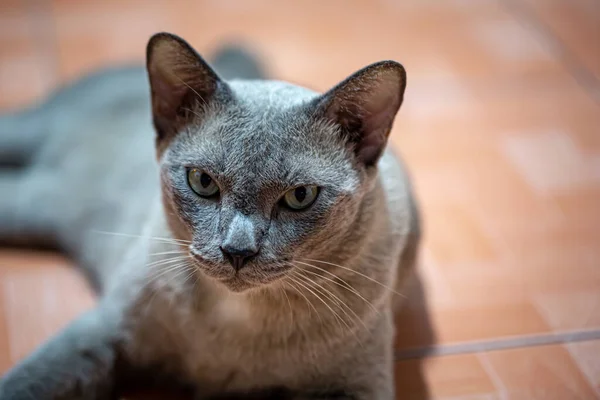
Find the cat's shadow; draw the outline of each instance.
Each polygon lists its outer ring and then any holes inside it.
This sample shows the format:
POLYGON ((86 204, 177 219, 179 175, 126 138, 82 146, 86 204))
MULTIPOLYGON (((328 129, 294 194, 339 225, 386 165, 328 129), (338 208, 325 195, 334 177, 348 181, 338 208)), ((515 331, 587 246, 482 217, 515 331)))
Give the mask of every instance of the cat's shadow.
POLYGON ((410 400, 427 400, 431 397, 424 368, 425 359, 430 353, 436 342, 436 336, 430 319, 427 298, 420 274, 417 273, 409 288, 406 292, 407 299, 397 313, 396 322, 396 332, 395 353, 396 359, 395 374, 397 399, 410 400))

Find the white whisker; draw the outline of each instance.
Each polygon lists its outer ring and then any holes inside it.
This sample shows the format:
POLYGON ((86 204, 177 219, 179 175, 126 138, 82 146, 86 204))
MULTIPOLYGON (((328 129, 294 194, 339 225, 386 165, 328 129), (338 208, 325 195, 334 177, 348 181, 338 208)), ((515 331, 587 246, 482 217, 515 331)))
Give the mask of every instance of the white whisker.
POLYGON ((321 323, 323 322, 321 317, 319 313, 315 307, 305 294, 303 294, 301 290, 299 290, 296 286, 291 283, 293 282, 286 281, 287 284, 291 287, 300 295, 305 299, 310 308, 309 309, 309 313, 311 307, 315 312, 321 323))
POLYGON ((356 289, 347 282, 333 273, 322 268, 314 265, 298 261, 294 261, 297 263, 314 268, 330 275, 336 279, 332 279, 321 275, 315 272, 304 269, 303 268, 303 272, 315 275, 321 278, 331 282, 349 291, 354 294, 361 299, 367 304, 379 315, 380 311, 356 289), (342 283, 338 282, 339 279, 342 283))
POLYGON ((183 269, 188 268, 189 264, 186 260, 182 262, 178 262, 177 264, 169 266, 168 268, 164 269, 160 269, 156 271, 156 273, 149 275, 148 278, 149 278, 148 283, 154 282, 156 281, 161 277, 171 272, 176 271, 180 269, 183 269))
POLYGON ((186 256, 171 257, 171 258, 156 260, 149 263, 144 266, 148 268, 151 267, 155 268, 157 267, 161 267, 165 265, 167 265, 173 262, 184 260, 190 258, 188 255, 184 255, 186 256))
POLYGON ((155 287, 150 286, 150 283, 154 283, 160 278, 165 275, 173 272, 178 271, 177 274, 169 279, 161 285, 162 287, 166 286, 177 276, 183 272, 185 272, 191 265, 187 262, 183 262, 168 268, 164 270, 159 271, 160 274, 153 276, 149 276, 147 281, 148 285, 147 287, 152 289, 152 296, 148 299, 145 311, 147 314, 153 302, 156 298, 157 294, 161 292, 161 288, 155 287))
POLYGON ((291 304, 291 302, 284 287, 283 286, 279 286, 280 291, 282 292, 287 301, 289 309, 290 314, 290 325, 293 325, 293 317, 294 319, 293 310, 291 304))
MULTIPOLYGON (((304 276, 304 278, 313 283, 314 287, 321 289, 323 294, 329 296, 332 300, 346 315, 351 321, 352 319, 348 313, 348 311, 361 323, 366 331, 368 329, 362 318, 348 305, 341 299, 331 290, 320 284, 307 276, 304 276)), ((302 271, 304 273, 308 271, 302 271)))
POLYGON ((187 252, 185 251, 179 250, 175 250, 173 251, 169 251, 154 253, 150 253, 146 255, 150 256, 169 255, 172 254, 187 254, 187 252))
MULTIPOLYGON (((312 294, 327 307, 336 318, 336 320, 340 326, 341 329, 343 329, 341 325, 340 320, 346 325, 348 329, 350 329, 345 320, 343 320, 336 311, 328 305, 326 301, 325 301, 314 291, 309 287, 306 285, 301 281, 290 277, 290 279, 294 280, 296 283, 303 287, 307 290, 312 294)), ((300 278, 300 275, 296 275, 296 277, 300 278)), ((295 272, 297 271, 293 270, 291 271, 295 272)))
POLYGON ((380 286, 401 297, 406 298, 405 294, 400 293, 386 285, 362 273, 341 265, 325 261, 312 259, 304 258, 304 260, 321 263, 337 267, 353 273, 358 275, 380 286))
POLYGON ((96 233, 109 235, 126 237, 135 238, 149 239, 153 240, 160 241, 171 244, 188 245, 193 242, 187 240, 170 238, 160 237, 146 236, 131 234, 124 233, 112 232, 97 230, 91 230, 96 233))

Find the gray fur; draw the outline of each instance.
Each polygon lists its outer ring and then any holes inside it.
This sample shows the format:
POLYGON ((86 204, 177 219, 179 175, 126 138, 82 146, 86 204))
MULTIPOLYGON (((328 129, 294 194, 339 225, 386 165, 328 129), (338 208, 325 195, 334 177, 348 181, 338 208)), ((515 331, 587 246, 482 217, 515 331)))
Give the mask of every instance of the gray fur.
MULTIPOLYGON (((2 143, 11 143, 10 152, 30 162, 21 172, 0 173, 0 242, 12 243, 50 238, 78 262, 102 295, 99 305, 10 371, 0 382, 0 399, 109 399, 119 378, 117 371, 154 371, 194 386, 200 399, 220 394, 284 387, 294 399, 393 399, 393 294, 381 285, 401 289, 412 271, 419 239, 417 213, 406 174, 394 154, 382 151, 404 89, 398 64, 386 63, 363 71, 325 95, 278 81, 249 80, 213 81, 212 70, 191 54, 180 39, 164 34, 150 43, 149 62, 154 112, 150 108, 147 79, 141 69, 116 69, 91 76, 66 88, 31 113, 0 120, 2 143), (293 186, 314 183, 322 188, 313 207, 297 213, 279 206, 281 195, 293 186), (205 199, 193 194, 186 181, 186 169, 189 165, 209 171, 221 188, 220 198, 205 199), (194 63, 194 68, 174 65, 196 96, 189 97, 184 86, 169 87, 174 96, 156 97, 167 89, 155 80, 168 63, 194 63), (220 250, 224 244, 259 248, 258 254, 236 273, 220 250), (45 138, 36 145, 19 143, 19 134, 29 126, 43 126, 45 138), (301 272, 335 294, 324 303, 316 299, 327 295, 295 275, 301 272), (384 98, 361 102, 381 90, 392 99, 384 113, 375 114, 384 98), (357 132, 353 118, 359 117, 367 133, 357 132), (182 112, 168 109, 172 103, 190 105, 182 112), (159 130, 155 144, 151 118, 159 130), (370 125, 378 127, 376 135, 368 136, 370 125), (177 269, 176 255, 187 263, 177 269)), ((241 71, 238 67, 217 66, 217 70, 241 71)))

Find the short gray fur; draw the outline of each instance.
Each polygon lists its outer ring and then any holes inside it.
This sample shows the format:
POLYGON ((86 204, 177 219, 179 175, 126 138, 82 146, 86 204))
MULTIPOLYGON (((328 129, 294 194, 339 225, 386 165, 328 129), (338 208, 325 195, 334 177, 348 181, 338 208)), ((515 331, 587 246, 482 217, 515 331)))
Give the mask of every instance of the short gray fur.
POLYGON ((384 147, 405 89, 405 71, 395 62, 382 62, 363 69, 324 95, 282 82, 256 79, 261 69, 243 53, 226 53, 216 70, 246 78, 224 82, 182 39, 168 34, 156 34, 149 43, 147 65, 153 94, 149 98, 148 75, 140 68, 106 70, 65 87, 39 107, 20 114, 0 118, 0 154, 8 164, 22 163, 24 168, 0 170, 0 242, 7 244, 54 244, 75 259, 102 296, 96 308, 77 320, 0 379, 0 399, 104 399, 113 397, 123 371, 134 374, 149 371, 194 387, 197 398, 282 388, 291 399, 393 399, 393 303, 411 277, 419 240, 418 216, 407 175, 398 159, 384 147), (292 187, 309 183, 322 187, 315 203, 305 211, 295 212, 281 206, 280 197, 292 187), (218 198, 199 198, 186 181, 186 167, 207 170, 220 186, 218 198), (236 272, 219 249, 224 243, 260 249, 248 265, 236 272), (336 299, 298 275, 311 278, 335 295, 336 299))

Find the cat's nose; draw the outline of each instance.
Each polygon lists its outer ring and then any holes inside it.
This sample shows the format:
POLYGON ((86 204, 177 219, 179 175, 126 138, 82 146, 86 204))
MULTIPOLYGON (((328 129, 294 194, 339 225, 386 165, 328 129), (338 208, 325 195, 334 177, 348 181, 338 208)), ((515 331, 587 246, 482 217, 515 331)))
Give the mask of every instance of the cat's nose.
POLYGON ((251 248, 239 248, 229 245, 221 246, 221 250, 226 259, 228 260, 236 271, 238 271, 246 265, 248 261, 254 257, 259 252, 255 249, 251 248))

